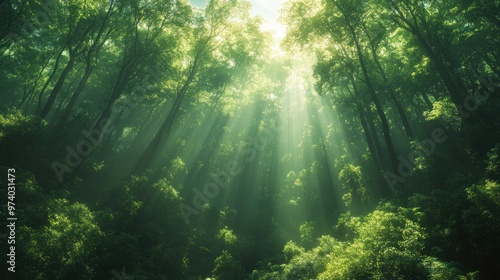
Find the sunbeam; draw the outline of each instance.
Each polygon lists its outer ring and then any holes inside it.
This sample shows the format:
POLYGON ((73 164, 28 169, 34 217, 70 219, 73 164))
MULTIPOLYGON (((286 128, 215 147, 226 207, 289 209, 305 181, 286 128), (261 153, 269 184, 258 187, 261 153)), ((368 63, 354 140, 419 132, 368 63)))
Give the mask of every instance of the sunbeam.
POLYGON ((8 0, 0 4, 0 172, 0 211, 5 217, 0 236, 4 257, 0 279, 194 279, 214 280, 237 279, 258 280, 295 279, 497 279, 500 274, 500 96, 499 1, 305 0, 48 0, 8 0))

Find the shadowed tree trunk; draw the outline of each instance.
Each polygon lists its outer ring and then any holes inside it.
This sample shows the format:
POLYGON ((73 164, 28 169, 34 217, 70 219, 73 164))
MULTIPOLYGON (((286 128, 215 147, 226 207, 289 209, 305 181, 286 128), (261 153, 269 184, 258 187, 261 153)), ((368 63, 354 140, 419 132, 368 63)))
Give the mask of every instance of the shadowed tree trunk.
POLYGON ((359 41, 358 36, 352 24, 349 16, 345 12, 341 5, 337 2, 335 2, 336 5, 346 21, 348 29, 356 47, 356 51, 366 85, 367 85, 370 96, 372 100, 375 105, 377 113, 379 116, 381 123, 384 137, 389 155, 390 163, 391 161, 392 170, 397 174, 398 162, 396 152, 394 148, 393 142, 391 138, 389 124, 386 116, 382 106, 378 98, 374 87, 369 74, 359 41))
POLYGON ((66 66, 61 73, 57 82, 52 90, 46 103, 39 115, 41 119, 42 118, 45 119, 52 108, 55 101, 59 92, 60 92, 67 77, 69 73, 73 68, 74 67, 76 58, 74 56, 70 50, 70 59, 67 64, 66 66))
POLYGON ((442 46, 438 44, 432 45, 425 36, 417 19, 424 20, 425 15, 422 16, 416 15, 413 9, 408 9, 412 20, 408 19, 403 12, 398 4, 393 1, 395 0, 387 0, 396 13, 397 18, 400 18, 401 22, 397 21, 398 25, 413 34, 418 41, 421 47, 430 59, 441 78, 450 95, 452 101, 460 112, 463 110, 462 105, 467 94, 467 90, 464 85, 460 77, 451 66, 449 68, 446 64, 445 51, 442 46))
POLYGON ((390 96, 396 107, 398 113, 403 125, 406 134, 409 139, 410 140, 414 139, 414 135, 411 128, 406 114, 404 110, 402 105, 396 96, 383 67, 382 66, 379 59, 376 48, 375 43, 367 29, 366 25, 363 22, 362 26, 368 39, 369 44, 373 59, 377 67, 377 68, 383 79, 383 81, 387 88, 390 96))
POLYGON ((108 25, 112 10, 114 6, 114 1, 110 1, 110 5, 97 34, 93 41, 93 43, 86 54, 85 61, 86 64, 85 71, 76 89, 72 95, 70 100, 64 111, 63 115, 61 117, 61 121, 66 121, 68 118, 73 108, 76 103, 78 98, 83 91, 88 80, 94 68, 92 61, 93 57, 97 60, 100 50, 109 37, 112 31, 112 28, 105 35, 102 39, 106 26, 108 25))
POLYGON ((173 105, 167 116, 165 120, 156 134, 152 141, 151 141, 142 155, 139 159, 135 168, 135 171, 140 172, 147 168, 150 164, 160 147, 160 145, 163 141, 162 140, 168 139, 170 135, 174 121, 175 121, 183 101, 186 97, 187 92, 192 81, 194 77, 195 73, 194 66, 190 75, 181 90, 177 95, 173 105))
MULTIPOLYGON (((65 81, 69 73, 71 72, 75 65, 77 57, 81 54, 81 49, 83 45, 84 41, 88 34, 91 30, 93 26, 89 25, 84 31, 80 37, 77 44, 73 48, 68 42, 69 60, 65 67, 61 73, 58 80, 53 88, 45 105, 41 111, 39 115, 42 118, 46 118, 52 108, 55 101, 58 95, 63 87, 65 81)), ((70 40, 72 34, 69 34, 67 39, 70 40)))
POLYGON ((46 81, 39 94, 38 95, 37 106, 35 112, 35 113, 39 114, 41 112, 43 100, 43 96, 48 86, 57 72, 59 65, 60 59, 66 47, 67 46, 62 46, 61 50, 57 56, 52 72, 48 79, 46 81))

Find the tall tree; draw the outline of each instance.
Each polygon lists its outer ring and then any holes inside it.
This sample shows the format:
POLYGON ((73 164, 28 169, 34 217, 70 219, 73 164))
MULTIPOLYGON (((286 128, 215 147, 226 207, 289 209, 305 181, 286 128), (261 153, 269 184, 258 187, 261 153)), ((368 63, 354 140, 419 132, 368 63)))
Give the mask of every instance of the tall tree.
POLYGON ((443 19, 449 19, 449 11, 453 9, 454 3, 450 2, 436 1, 429 1, 421 2, 410 0, 386 0, 388 10, 397 26, 407 31, 413 35, 420 46, 432 62, 446 87, 450 96, 452 101, 460 112, 463 110, 462 105, 467 94, 467 89, 458 71, 459 65, 450 54, 450 49, 446 44, 453 38, 449 38, 450 32, 449 28, 443 24, 443 19))
POLYGON ((249 3, 230 0, 214 0, 209 2, 204 14, 198 20, 197 25, 190 33, 192 48, 186 53, 187 57, 182 59, 189 61, 187 66, 182 66, 179 72, 179 78, 175 87, 173 103, 165 119, 146 149, 139 159, 134 171, 139 172, 147 168, 158 153, 161 144, 168 139, 183 104, 189 98, 193 98, 201 90, 196 88, 200 82, 202 86, 206 81, 200 80, 200 76, 204 76, 208 73, 219 73, 211 78, 212 82, 212 91, 220 98, 231 79, 231 68, 238 67, 247 67, 251 59, 250 53, 255 53, 255 49, 243 49, 239 50, 234 48, 254 40, 250 46, 261 48, 257 43, 263 40, 256 37, 258 29, 258 22, 251 22, 248 13, 249 3), (221 61, 228 61, 225 65, 216 62, 221 61), (243 24, 237 22, 243 20, 243 24), (246 38, 243 36, 251 36, 246 38))

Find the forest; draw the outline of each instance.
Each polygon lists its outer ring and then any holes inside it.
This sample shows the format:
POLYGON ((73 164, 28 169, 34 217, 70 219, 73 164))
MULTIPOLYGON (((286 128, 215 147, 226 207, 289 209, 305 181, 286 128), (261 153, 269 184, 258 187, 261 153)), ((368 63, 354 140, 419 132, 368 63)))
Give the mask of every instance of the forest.
POLYGON ((0 213, 1 279, 90 279, 137 280, 184 279, 201 280, 250 279, 460 279, 465 280, 496 279, 500 273, 500 0, 287 0, 281 8, 279 21, 287 28, 283 40, 263 28, 267 21, 251 12, 256 0, 209 0, 203 5, 194 5, 188 0, 1 0, 0 5, 0 213))

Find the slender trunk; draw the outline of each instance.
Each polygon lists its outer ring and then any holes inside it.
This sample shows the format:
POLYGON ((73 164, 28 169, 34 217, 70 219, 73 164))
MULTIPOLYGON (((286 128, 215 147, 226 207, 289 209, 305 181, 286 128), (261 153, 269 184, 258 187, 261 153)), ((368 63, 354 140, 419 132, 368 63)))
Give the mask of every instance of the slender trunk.
MULTIPOLYGON (((39 115, 42 118, 46 118, 46 117, 52 108, 57 96, 61 90, 66 79, 69 73, 73 68, 75 64, 77 57, 81 52, 81 48, 82 48, 89 33, 92 29, 93 25, 92 23, 91 25, 87 26, 80 37, 78 41, 74 47, 69 46, 69 61, 65 68, 60 75, 58 80, 51 93, 44 108, 42 110, 39 115)), ((68 36, 68 41, 73 35, 77 33, 77 31, 70 32, 68 36)), ((82 27, 78 24, 77 30, 82 27)))
MULTIPOLYGON (((320 148, 314 150, 314 156, 312 160, 320 163, 318 167, 317 176, 321 204, 316 204, 315 209, 311 209, 315 212, 323 213, 322 215, 326 220, 330 220, 337 216, 341 210, 339 205, 342 205, 335 200, 341 196, 335 192, 335 180, 337 176, 333 176, 332 169, 329 158, 328 151, 325 142, 326 136, 322 130, 319 120, 321 114, 314 108, 313 104, 309 104, 308 109, 313 115, 313 132, 312 130, 313 139, 317 139, 316 145, 320 148)), ((277 190, 271 186, 275 185, 277 173, 280 167, 279 160, 279 137, 276 137, 273 142, 272 153, 272 158, 270 161, 270 175, 267 181, 269 186, 269 197, 275 197, 277 190)))
POLYGON ((447 89, 450 94, 452 100, 460 111, 459 105, 463 103, 463 99, 465 96, 467 91, 466 90, 457 74, 455 74, 448 70, 444 62, 437 53, 436 54, 432 48, 425 39, 422 34, 418 33, 416 35, 423 48, 430 58, 443 81, 447 89), (454 76, 457 77, 455 80, 454 76))
POLYGON ((198 53, 195 58, 190 70, 189 74, 186 80, 181 88, 178 92, 172 108, 167 116, 167 117, 153 139, 148 146, 138 161, 136 167, 133 169, 138 173, 142 171, 149 166, 155 155, 160 145, 162 139, 168 139, 171 132, 172 127, 183 101, 184 100, 191 85, 197 73, 199 60, 202 53, 198 53))
POLYGON ((32 93, 34 93, 34 89, 36 86, 37 82, 35 82, 32 88, 33 89, 28 90, 26 86, 23 87, 24 89, 22 93, 22 98, 21 100, 16 107, 16 109, 19 109, 27 99, 32 96, 32 93))
POLYGON ((43 96, 46 90, 56 73, 59 67, 59 65, 60 59, 65 49, 64 45, 61 49, 61 50, 57 56, 52 72, 48 79, 46 81, 39 94, 38 95, 37 107, 35 113, 38 114, 41 112, 43 100, 43 96))
POLYGON ((60 92, 67 77, 70 72, 73 68, 75 63, 75 59, 74 55, 70 55, 70 59, 68 63, 64 69, 63 70, 46 103, 46 104, 42 110, 39 115, 41 119, 45 119, 52 108, 55 101, 59 92, 60 92))
POLYGON ((365 117, 369 126, 369 131, 370 129, 371 133, 375 147, 377 151, 377 153, 381 158, 381 154, 380 151, 382 150, 382 146, 379 138, 378 135, 376 127, 374 117, 373 119, 372 113, 371 111, 367 111, 366 113, 365 111, 365 117))
POLYGON ((41 68, 37 77, 31 88, 26 92, 25 90, 25 95, 24 93, 22 99, 20 102, 16 107, 18 110, 27 100, 31 100, 31 99, 35 92, 35 90, 40 80, 52 57, 51 55, 43 65, 41 68))
MULTIPOLYGON (((110 136, 104 139, 100 149, 104 154, 106 154, 111 151, 112 153, 113 149, 120 140, 124 130, 128 123, 124 122, 119 122, 121 123, 117 123, 115 129, 112 131, 110 136)), ((116 119, 121 119, 123 114, 128 109, 124 108, 117 116, 116 119)))
POLYGON ((493 61, 486 52, 484 55, 482 55, 483 58, 486 63, 492 70, 496 75, 500 77, 500 73, 499 66, 493 62, 493 61))
POLYGON ((357 55, 360 63, 361 69, 371 97, 374 103, 381 122, 384 137, 388 151, 391 164, 393 172, 397 174, 398 166, 398 162, 396 152, 391 138, 389 124, 386 116, 382 106, 378 98, 370 76, 368 73, 368 71, 359 41, 355 30, 351 23, 350 19, 337 2, 337 6, 345 18, 349 28, 350 34, 355 44, 356 48, 357 55))
POLYGON ((176 118, 184 98, 182 95, 178 95, 172 107, 165 120, 153 139, 148 146, 138 161, 135 169, 138 173, 142 171, 149 166, 155 155, 157 153, 161 143, 162 143, 162 139, 168 139, 170 135, 172 128, 174 122, 176 118))
POLYGON ((434 46, 434 49, 420 30, 416 20, 418 17, 411 12, 411 15, 414 19, 414 24, 409 21, 396 3, 392 0, 388 0, 400 19, 407 25, 402 27, 412 33, 416 38, 420 44, 420 45, 432 62, 434 66, 444 83, 450 95, 452 101, 459 112, 462 110, 461 105, 463 103, 463 99, 467 93, 466 89, 457 73, 455 73, 451 67, 447 67, 444 58, 444 52, 440 46, 434 46))
POLYGON ((402 105, 395 95, 391 88, 390 90, 389 88, 389 93, 391 98, 396 106, 399 116, 403 124, 404 129, 405 133, 409 140, 411 140, 415 138, 413 132, 409 123, 409 121, 405 112, 402 105))
POLYGON ((359 113, 360 120, 365 136, 368 146, 371 155, 375 165, 376 166, 380 168, 381 167, 380 162, 380 160, 371 134, 366 121, 364 110, 358 105, 357 104, 358 115, 359 113))
POLYGON ((144 131, 146 131, 146 127, 149 127, 149 120, 152 116, 155 111, 156 107, 157 107, 166 99, 164 98, 163 98, 153 106, 149 112, 148 116, 142 121, 142 124, 138 130, 137 134, 136 135, 131 143, 129 147, 129 154, 133 154, 134 150, 136 150, 136 147, 139 147, 142 139, 144 138, 144 131))
POLYGON ((384 69, 381 64, 377 54, 376 47, 369 33, 365 24, 362 25, 362 26, 368 39, 373 59, 378 69, 378 70, 382 77, 385 85, 387 86, 389 94, 395 105, 404 128, 405 133, 410 140, 414 139, 414 135, 410 126, 406 113, 403 108, 402 105, 396 96, 394 91, 390 84, 389 79, 388 79, 384 69))
POLYGON ((54 111, 54 116, 56 116, 57 117, 60 113, 66 100, 69 96, 69 93, 72 89, 73 85, 75 81, 74 79, 70 84, 67 91, 63 96, 60 101, 56 108, 55 113, 54 111))
POLYGON ((354 135, 349 131, 352 130, 352 126, 348 125, 346 121, 347 117, 345 115, 344 117, 345 111, 343 110, 338 110, 337 114, 340 125, 339 126, 339 130, 343 132, 344 136, 342 140, 343 143, 340 150, 344 149, 344 146, 350 158, 352 156, 352 152, 357 150, 353 145, 353 143, 358 139, 353 139, 352 135, 354 135))
POLYGON ((79 83, 69 102, 68 103, 60 120, 64 122, 65 121, 67 120, 79 96, 83 91, 88 80, 91 74, 93 69, 92 64, 90 58, 87 58, 86 64, 86 68, 84 74, 79 83))
POLYGON ((101 130, 101 126, 106 124, 110 125, 109 120, 113 111, 113 106, 116 100, 120 97, 124 90, 126 85, 136 66, 136 58, 133 56, 129 58, 124 58, 123 62, 117 77, 113 86, 111 95, 103 111, 97 119, 93 129, 101 130))
POLYGON ((377 113, 379 116, 381 123, 384 137, 388 151, 389 155, 389 157, 392 167, 393 171, 396 172, 397 170, 398 162, 396 152, 394 148, 390 133, 390 130, 387 118, 383 110, 383 108, 375 94, 375 93, 373 88, 371 84, 369 87, 371 92, 371 97, 376 107, 377 113))
POLYGON ((61 118, 61 121, 66 121, 68 118, 79 96, 83 91, 88 80, 93 70, 92 57, 95 53, 96 59, 101 48, 107 39, 111 32, 111 31, 108 32, 103 40, 101 40, 105 29, 111 16, 111 12, 114 6, 114 0, 110 2, 110 6, 96 36, 93 41, 94 41, 89 50, 87 54, 86 61, 86 66, 84 74, 70 100, 61 118))
MULTIPOLYGON (((139 150, 139 147, 143 146, 143 141, 146 137, 145 132, 149 130, 153 124, 147 120, 149 120, 152 113, 152 111, 149 116, 146 119, 138 130, 137 133, 134 138, 129 147, 129 154, 133 154, 139 150)), ((147 141, 151 141, 150 139, 154 138, 154 136, 151 136, 147 141)))
MULTIPOLYGON (((366 119, 365 112, 361 105, 356 101, 355 103, 363 130, 368 146, 371 155, 375 165, 380 168, 381 164, 377 149, 375 145, 374 139, 378 139, 377 135, 372 135, 372 133, 377 133, 373 130, 371 132, 366 119)), ((348 73, 350 79, 352 84, 354 93, 353 93, 348 89, 351 94, 355 100, 360 99, 360 94, 355 82, 354 77, 348 73)))
POLYGON ((430 100, 426 92, 422 91, 422 93, 421 91, 422 97, 426 104, 429 108, 433 108, 433 104, 430 100))

